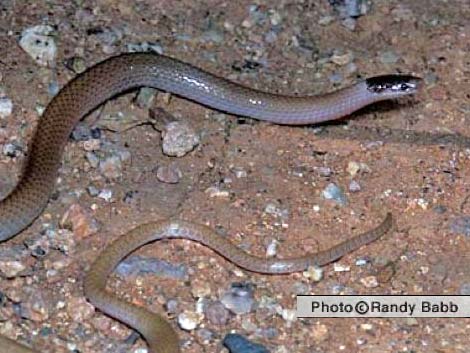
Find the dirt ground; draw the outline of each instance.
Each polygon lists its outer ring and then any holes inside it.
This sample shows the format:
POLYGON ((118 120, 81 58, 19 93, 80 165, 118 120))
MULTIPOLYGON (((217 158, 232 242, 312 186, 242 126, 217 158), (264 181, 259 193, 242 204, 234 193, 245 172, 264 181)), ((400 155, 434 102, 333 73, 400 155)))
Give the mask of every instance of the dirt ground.
POLYGON ((470 325, 469 319, 291 319, 297 294, 470 294, 470 220, 466 217, 470 209, 470 128, 466 125, 470 116, 470 8, 468 0, 430 1, 373 1, 357 20, 343 19, 332 1, 287 0, 279 1, 175 1, 141 0, 133 2, 112 0, 38 1, 0 1, 0 91, 13 102, 13 114, 0 120, 1 174, 2 194, 14 185, 27 145, 39 117, 39 110, 49 102, 55 85, 61 87, 77 74, 69 68, 71 59, 80 58, 86 67, 126 50, 129 44, 151 43, 164 53, 254 88, 286 94, 315 94, 347 86, 361 78, 386 73, 411 73, 424 78, 425 87, 416 98, 369 107, 342 121, 317 127, 278 126, 219 113, 179 98, 159 94, 151 109, 157 106, 194 128, 202 139, 195 149, 179 159, 163 154, 159 123, 150 124, 149 109, 136 106, 134 91, 111 101, 85 120, 85 126, 100 126, 102 150, 96 153, 100 163, 111 155, 126 155, 113 178, 104 169, 92 166, 86 141, 71 140, 65 151, 56 192, 42 216, 18 236, 0 246, 1 266, 18 265, 22 270, 0 280, 0 332, 47 352, 143 352, 146 343, 128 328, 88 306, 82 294, 82 274, 106 245, 139 223, 174 216, 208 225, 248 251, 264 257, 270 244, 277 240, 278 257, 291 256, 329 247, 378 224, 388 210, 393 213, 398 227, 394 232, 324 268, 323 278, 317 282, 300 273, 284 276, 267 276, 243 271, 202 246, 184 240, 150 244, 135 253, 185 267, 187 279, 147 275, 112 276, 108 289, 131 301, 163 313, 170 300, 178 305, 168 316, 174 325, 180 312, 196 313, 202 301, 217 302, 237 282, 252 287, 255 305, 249 313, 233 314, 221 325, 199 315, 196 329, 177 329, 185 352, 228 352, 221 344, 225 335, 234 331, 274 352, 433 352, 437 353, 468 352, 470 325), (17 44, 24 29, 43 24, 53 26, 57 53, 54 67, 41 67, 17 44), (61 221, 69 209, 76 209, 93 231, 85 234, 61 221), (348 197, 346 206, 323 198, 323 190, 332 182, 348 197), (177 183, 161 182, 155 174, 159 166, 182 172, 177 183), (107 123, 119 114, 122 118, 111 129, 107 123), (11 144, 18 147, 15 153, 5 153, 11 144), (358 173, 351 170, 354 164, 362 167, 358 173), (353 179, 361 190, 349 185, 353 179))

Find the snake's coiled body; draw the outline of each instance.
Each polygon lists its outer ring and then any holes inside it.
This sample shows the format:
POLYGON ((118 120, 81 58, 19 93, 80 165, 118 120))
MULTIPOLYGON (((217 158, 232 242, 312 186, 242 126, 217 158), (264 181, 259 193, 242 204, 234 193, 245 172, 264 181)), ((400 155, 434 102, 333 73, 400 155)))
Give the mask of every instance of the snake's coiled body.
MULTIPOLYGON (((418 86, 417 78, 403 75, 381 76, 366 80, 338 91, 320 96, 302 97, 281 96, 258 91, 236 84, 174 59, 154 54, 126 54, 111 58, 93 67, 67 84, 49 104, 39 123, 29 151, 28 161, 17 187, 0 204, 0 241, 7 240, 28 226, 44 209, 53 190, 65 144, 76 123, 87 113, 113 96, 136 87, 149 86, 173 93, 213 108, 233 114, 242 115, 279 124, 301 125, 336 119, 349 114, 373 102, 415 93, 418 86)), ((330 262, 359 247, 377 239, 392 227, 390 214, 379 227, 369 232, 362 234, 326 251, 293 259, 269 261, 252 257, 216 235, 209 229, 195 224, 181 221, 172 221, 140 226, 113 244, 95 264, 86 277, 84 286, 86 295, 101 310, 139 330, 149 343, 151 353, 172 353, 180 351, 176 333, 164 319, 143 309, 131 306, 114 298, 104 291, 106 277, 120 260, 137 247, 150 241, 165 238, 182 238, 191 239, 207 245, 234 263, 249 270, 266 273, 287 273, 304 269, 313 264, 321 265, 330 262)), ((32 352, 27 348, 23 348, 0 336, 0 352, 32 352)))

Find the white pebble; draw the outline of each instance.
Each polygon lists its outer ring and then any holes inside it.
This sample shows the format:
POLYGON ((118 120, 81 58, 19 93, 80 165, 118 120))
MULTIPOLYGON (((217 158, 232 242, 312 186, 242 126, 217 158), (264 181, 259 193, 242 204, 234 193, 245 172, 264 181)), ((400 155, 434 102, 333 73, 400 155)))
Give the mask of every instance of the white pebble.
POLYGON ((5 118, 11 115, 12 113, 13 108, 13 104, 11 100, 9 98, 5 97, 0 97, 0 118, 5 118))
POLYGON ((202 321, 203 315, 199 313, 189 311, 185 311, 178 315, 178 325, 183 329, 189 331, 196 329, 200 322, 202 321))
POLYGON ((57 52, 57 48, 54 40, 52 36, 53 28, 47 25, 39 25, 37 26, 29 27, 22 32, 21 38, 19 44, 23 50, 27 53, 34 59, 36 63, 42 66, 53 66, 57 52))

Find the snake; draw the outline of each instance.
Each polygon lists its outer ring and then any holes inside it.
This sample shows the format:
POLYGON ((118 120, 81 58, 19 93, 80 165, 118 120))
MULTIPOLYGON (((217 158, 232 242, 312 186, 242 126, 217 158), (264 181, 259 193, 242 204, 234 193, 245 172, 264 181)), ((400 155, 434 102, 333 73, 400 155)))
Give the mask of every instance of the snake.
MULTIPOLYGON (((0 242, 8 240, 26 228, 43 212, 54 189, 64 148, 73 129, 79 120, 108 100, 129 90, 147 86, 179 96, 207 107, 233 115, 242 116, 282 125, 309 125, 341 118, 375 102, 408 96, 417 93, 421 84, 421 78, 412 75, 392 74, 369 77, 344 88, 324 94, 307 96, 275 94, 251 88, 215 75, 197 67, 171 57, 154 53, 126 53, 111 57, 91 67, 68 82, 48 104, 38 123, 27 153, 23 171, 16 186, 0 203, 0 242)), ((124 323, 138 331, 146 341, 151 353, 176 353, 181 351, 177 333, 170 323, 162 316, 113 296, 105 290, 107 278, 121 260, 138 248, 150 242, 162 239, 187 239, 203 244, 236 265, 250 271, 269 274, 284 274, 304 270, 312 266, 322 266, 380 238, 392 228, 393 218, 388 212, 386 217, 378 226, 325 250, 293 258, 264 258, 254 256, 242 250, 206 226, 178 219, 172 219, 140 225, 111 243, 98 257, 84 277, 84 293, 87 300, 104 313, 124 323)), ((0 334, 0 352, 31 353, 37 351, 0 334)))

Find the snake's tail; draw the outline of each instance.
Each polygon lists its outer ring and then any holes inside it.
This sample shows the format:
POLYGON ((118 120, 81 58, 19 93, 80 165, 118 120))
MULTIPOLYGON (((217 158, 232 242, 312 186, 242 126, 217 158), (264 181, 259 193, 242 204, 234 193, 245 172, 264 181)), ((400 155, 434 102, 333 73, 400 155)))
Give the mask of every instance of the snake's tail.
POLYGON ((88 272, 84 280, 84 291, 86 296, 91 303, 105 313, 138 330, 146 340, 152 353, 174 353, 179 352, 178 335, 164 317, 122 300, 106 292, 105 288, 108 277, 120 261, 133 251, 149 242, 164 239, 184 239, 196 241, 210 248, 235 264, 250 271, 271 274, 289 273, 306 269, 313 264, 321 265, 331 262, 360 247, 376 240, 386 233, 393 225, 392 217, 389 212, 381 225, 369 231, 356 236, 324 251, 295 258, 282 260, 261 258, 248 254, 225 239, 206 226, 180 220, 157 222, 140 225, 108 246, 97 259, 88 272))

